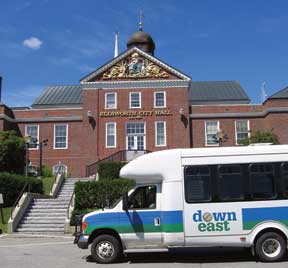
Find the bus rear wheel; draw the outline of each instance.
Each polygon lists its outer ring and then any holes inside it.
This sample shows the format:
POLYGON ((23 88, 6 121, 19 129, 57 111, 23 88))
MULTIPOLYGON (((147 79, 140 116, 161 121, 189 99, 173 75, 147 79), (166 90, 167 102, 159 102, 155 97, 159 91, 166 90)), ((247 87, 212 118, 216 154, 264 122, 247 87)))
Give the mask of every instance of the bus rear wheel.
POLYGON ((91 246, 91 252, 93 259, 99 263, 105 264, 114 262, 120 257, 121 251, 120 243, 118 239, 111 235, 101 235, 97 237, 96 237, 93 242, 91 246))
POLYGON ((284 238, 279 234, 275 232, 267 232, 260 236, 257 240, 255 246, 255 250, 256 254, 260 261, 267 262, 274 262, 281 261, 284 257, 286 253, 286 242, 284 238))

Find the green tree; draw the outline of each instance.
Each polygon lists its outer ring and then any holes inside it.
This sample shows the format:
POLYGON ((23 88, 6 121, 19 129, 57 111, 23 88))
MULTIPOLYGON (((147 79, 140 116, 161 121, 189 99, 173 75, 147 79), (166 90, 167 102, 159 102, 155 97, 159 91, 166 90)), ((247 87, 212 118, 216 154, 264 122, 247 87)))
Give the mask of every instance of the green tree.
POLYGON ((25 150, 24 148, 25 144, 24 139, 18 136, 17 136, 15 131, 0 131, 0 172, 23 173, 24 164, 25 158, 25 150))
POLYGON ((257 143, 266 143, 279 144, 279 142, 278 137, 274 134, 272 130, 256 130, 255 132, 251 134, 251 137, 242 141, 241 144, 246 145, 257 143))

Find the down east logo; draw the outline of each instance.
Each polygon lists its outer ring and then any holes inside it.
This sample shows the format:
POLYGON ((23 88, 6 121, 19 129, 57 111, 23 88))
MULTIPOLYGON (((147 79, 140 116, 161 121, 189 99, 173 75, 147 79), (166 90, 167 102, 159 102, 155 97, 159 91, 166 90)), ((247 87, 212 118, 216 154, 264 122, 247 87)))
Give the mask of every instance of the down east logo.
POLYGON ((198 225, 198 230, 201 232, 215 232, 229 231, 230 227, 229 223, 232 221, 236 221, 236 213, 234 212, 207 212, 203 213, 202 210, 196 210, 198 211, 194 213, 192 217, 194 222, 199 224, 198 225))

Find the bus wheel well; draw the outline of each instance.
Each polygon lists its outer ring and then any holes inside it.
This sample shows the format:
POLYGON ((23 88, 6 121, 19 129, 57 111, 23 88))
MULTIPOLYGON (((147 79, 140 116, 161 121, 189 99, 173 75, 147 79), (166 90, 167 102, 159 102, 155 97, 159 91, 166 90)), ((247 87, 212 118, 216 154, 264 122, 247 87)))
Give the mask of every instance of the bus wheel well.
POLYGON ((94 240, 94 239, 100 235, 110 235, 114 237, 119 240, 121 246, 123 247, 122 242, 122 241, 119 235, 115 230, 107 228, 102 228, 104 229, 97 229, 92 232, 89 236, 88 243, 91 244, 94 240))
POLYGON ((259 237, 265 233, 269 232, 273 232, 277 233, 282 236, 285 240, 287 240, 287 236, 279 229, 275 228, 266 228, 262 230, 255 236, 257 237, 255 237, 253 242, 254 246, 256 242, 259 238, 259 237))

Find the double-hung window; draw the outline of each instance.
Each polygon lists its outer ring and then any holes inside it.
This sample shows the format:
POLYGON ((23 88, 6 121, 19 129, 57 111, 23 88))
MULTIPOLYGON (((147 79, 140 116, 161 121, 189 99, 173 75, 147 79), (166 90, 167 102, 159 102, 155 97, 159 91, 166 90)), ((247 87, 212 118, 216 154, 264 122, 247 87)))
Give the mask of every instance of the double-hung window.
POLYGON ((132 108, 141 108, 141 92, 130 92, 129 97, 129 107, 132 108))
POLYGON ((39 125, 26 125, 25 134, 25 136, 30 136, 31 140, 29 144, 29 148, 32 149, 38 149, 37 143, 39 140, 39 125))
POLYGON ((160 121, 162 122, 155 122, 155 145, 160 147, 161 146, 166 146, 166 122, 164 121, 160 121))
POLYGON ((106 123, 106 148, 116 148, 116 123, 114 122, 112 123, 106 123))
POLYGON ((62 125, 55 125, 54 128, 54 149, 67 149, 68 147, 68 125, 66 124, 62 125))
POLYGON ((249 138, 250 133, 249 130, 249 120, 238 120, 236 122, 235 120, 236 142, 237 145, 241 144, 241 140, 242 141, 246 139, 249 138))
POLYGON ((163 92, 154 92, 154 107, 157 108, 165 108, 166 106, 166 92, 162 91, 163 92))
POLYGON ((205 121, 206 140, 206 145, 209 146, 217 146, 218 144, 217 133, 219 129, 219 121, 205 121))
POLYGON ((105 109, 116 109, 117 107, 117 93, 113 92, 115 93, 105 93, 105 109))

